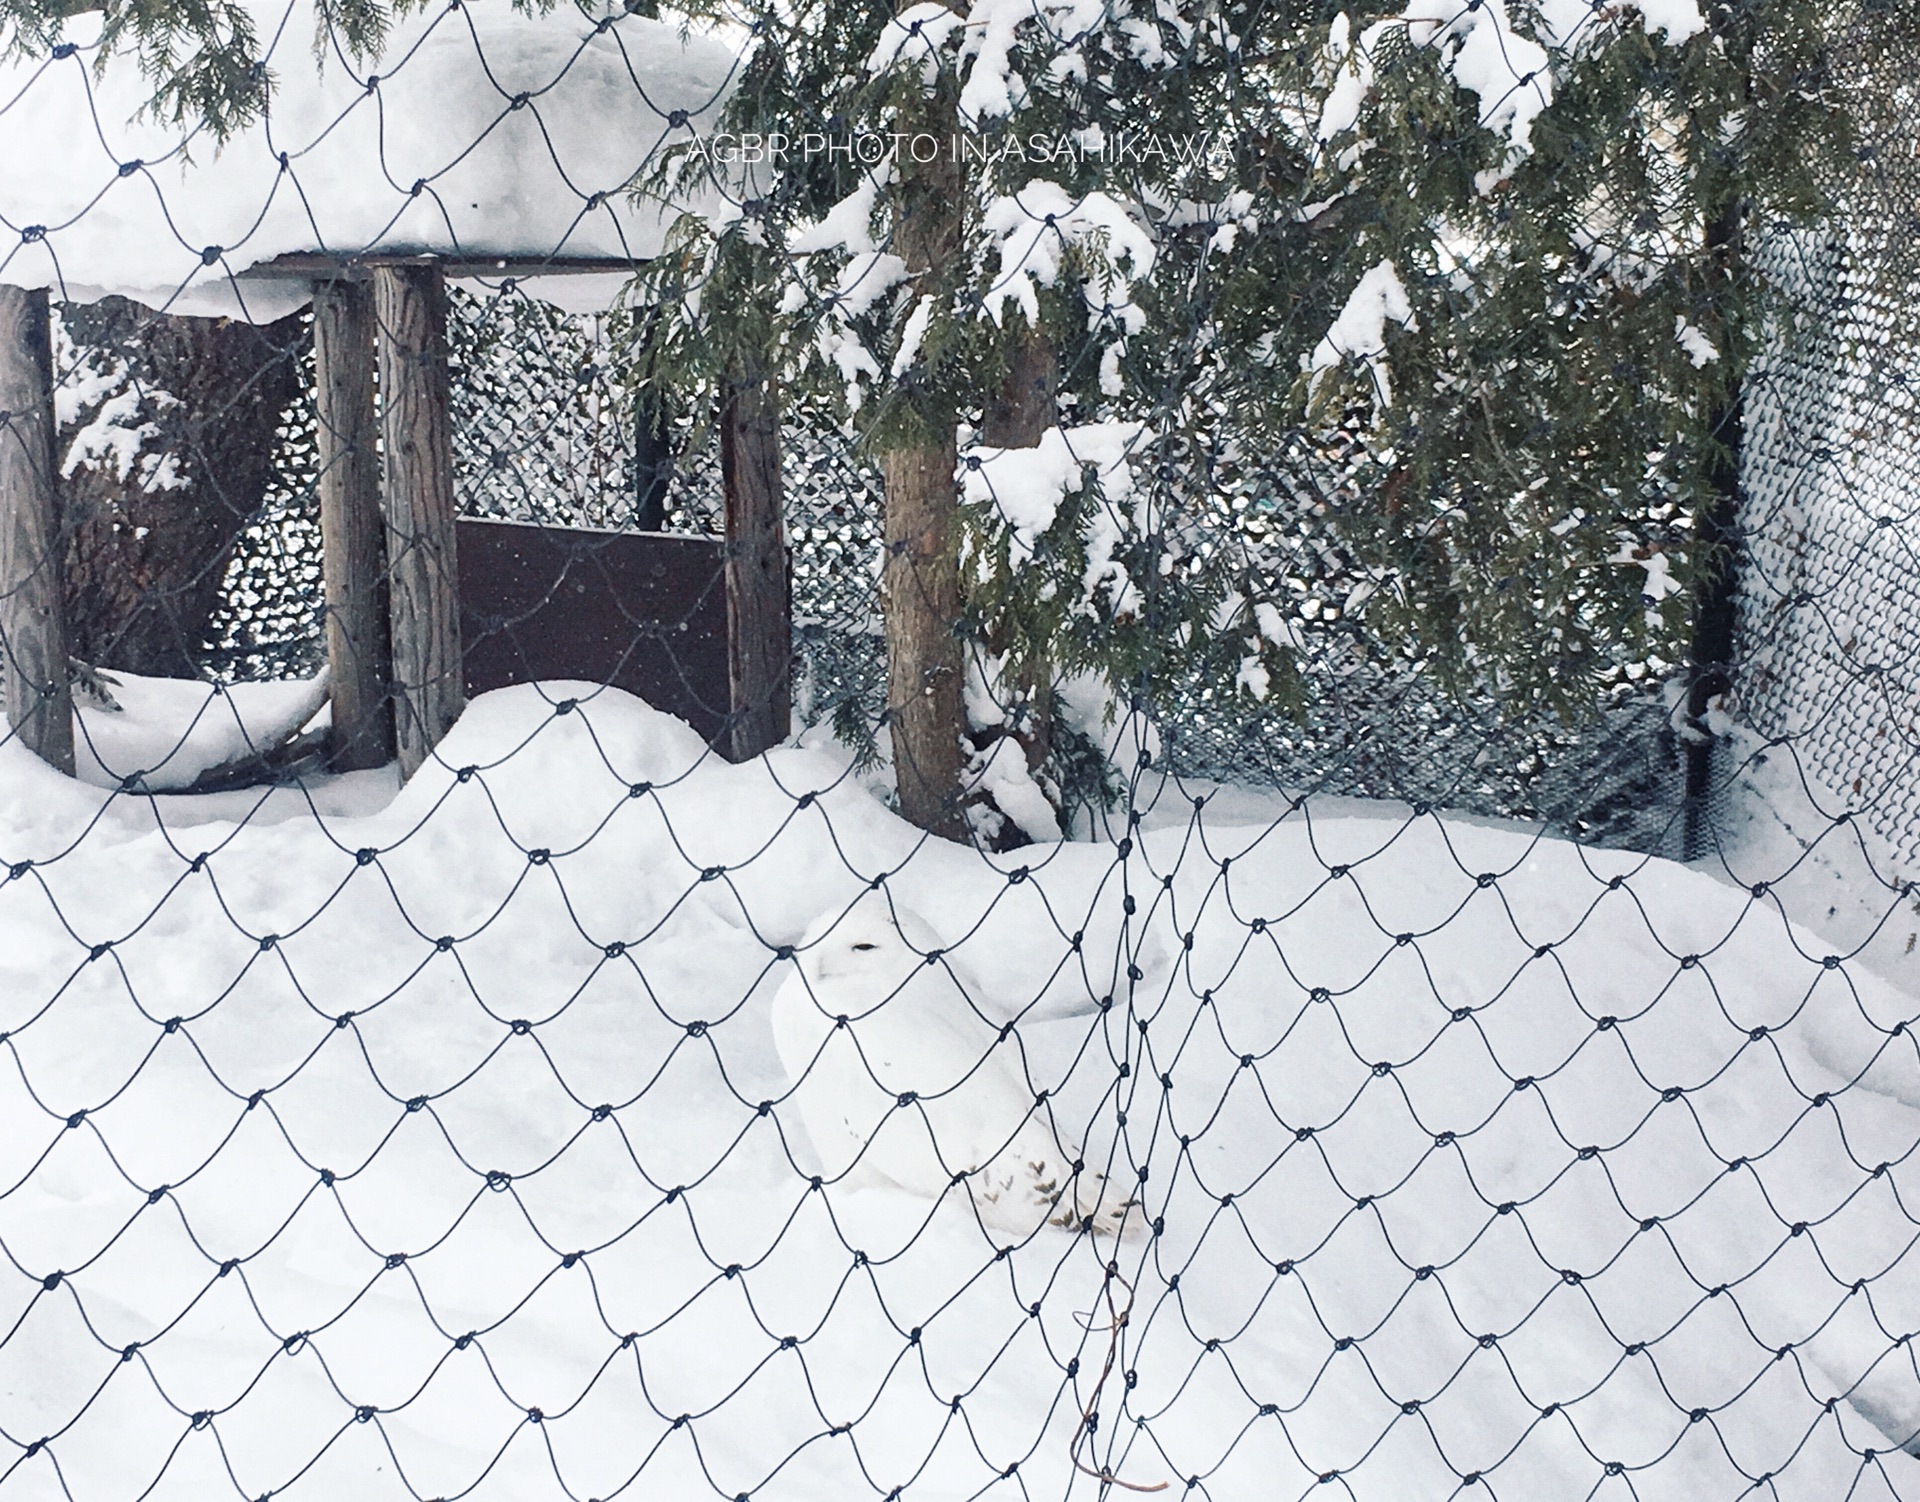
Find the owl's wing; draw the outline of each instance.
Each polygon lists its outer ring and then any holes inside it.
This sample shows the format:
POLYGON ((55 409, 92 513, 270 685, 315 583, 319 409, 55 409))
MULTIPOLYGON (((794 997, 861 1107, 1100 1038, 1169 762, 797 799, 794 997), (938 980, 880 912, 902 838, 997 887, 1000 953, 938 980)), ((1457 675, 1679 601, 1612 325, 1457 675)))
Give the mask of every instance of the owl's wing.
POLYGON ((806 977, 796 968, 777 989, 771 1008, 771 1022, 776 1051, 790 1082, 797 1083, 808 1068, 834 1024, 817 1003, 806 977))
POLYGON ((1060 1150, 1025 1067, 1018 1039, 977 1014, 950 978, 928 976, 940 984, 915 987, 889 1002, 889 1014, 877 1014, 862 1027, 861 1040, 883 1084, 895 1095, 909 1089, 917 1096, 911 1108, 926 1121, 942 1163, 952 1172, 976 1170, 1006 1151, 1016 1140, 1058 1155, 1060 1150))

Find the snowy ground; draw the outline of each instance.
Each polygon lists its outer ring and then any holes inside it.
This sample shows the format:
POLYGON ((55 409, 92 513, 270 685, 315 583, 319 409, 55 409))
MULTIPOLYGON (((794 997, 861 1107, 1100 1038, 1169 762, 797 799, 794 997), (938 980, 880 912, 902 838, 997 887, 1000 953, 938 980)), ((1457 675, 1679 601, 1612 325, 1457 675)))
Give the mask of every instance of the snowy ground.
POLYGON ((1654 861, 1376 805, 1287 805, 1243 791, 1159 788, 1134 840, 981 856, 923 840, 873 801, 832 751, 786 749, 739 768, 708 758, 687 728, 617 693, 554 685, 485 696, 407 788, 374 773, 272 794, 113 799, 0 745, 0 1239, 0 1498, 613 1498, 1096 1497, 1069 1453, 1112 1343, 1101 1265, 1111 1255, 1136 1295, 1084 1460, 1172 1496, 1447 1498, 1478 1472, 1494 1497, 1624 1499, 1920 1497, 1920 1463, 1896 1449, 1920 1427, 1920 1252, 1913 1251, 1920 1079, 1897 943, 1875 940, 1877 970, 1782 916, 1780 895, 1654 861), (1049 1229, 1002 1256, 958 1200, 809 1182, 814 1161, 771 1044, 766 1011, 802 932, 880 877, 943 936, 947 964, 984 1009, 1012 1018, 1034 1074, 1100 1165, 1139 1180, 1157 1231, 1115 1247, 1049 1229))

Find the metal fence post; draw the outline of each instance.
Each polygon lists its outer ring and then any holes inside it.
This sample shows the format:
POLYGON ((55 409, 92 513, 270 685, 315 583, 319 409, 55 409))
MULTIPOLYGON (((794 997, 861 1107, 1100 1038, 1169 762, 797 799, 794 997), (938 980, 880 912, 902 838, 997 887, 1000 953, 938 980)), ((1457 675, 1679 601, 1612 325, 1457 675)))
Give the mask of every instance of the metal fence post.
MULTIPOLYGON (((1710 851, 1715 737, 1707 721, 1715 701, 1731 692, 1737 613, 1742 448, 1744 417, 1741 387, 1736 382, 1707 420, 1716 451, 1707 478, 1712 497, 1699 513, 1695 544, 1713 561, 1712 571, 1701 578, 1695 598, 1684 731, 1684 794, 1681 859, 1698 860, 1710 851)), ((1709 227, 1707 240, 1723 276, 1730 280, 1740 268, 1744 252, 1744 216, 1740 203, 1730 203, 1709 227)))
POLYGON ((447 297, 442 265, 428 257, 375 264, 374 296, 379 334, 379 374, 385 471, 383 493, 389 587, 396 743, 402 776, 411 776, 427 759, 464 708, 462 648, 459 621, 449 377, 446 337, 447 297))
POLYGON ((56 491, 50 307, 48 291, 0 285, 0 469, 0 662, 4 662, 7 721, 23 743, 56 769, 71 775, 76 764, 63 579, 63 548, 56 491))

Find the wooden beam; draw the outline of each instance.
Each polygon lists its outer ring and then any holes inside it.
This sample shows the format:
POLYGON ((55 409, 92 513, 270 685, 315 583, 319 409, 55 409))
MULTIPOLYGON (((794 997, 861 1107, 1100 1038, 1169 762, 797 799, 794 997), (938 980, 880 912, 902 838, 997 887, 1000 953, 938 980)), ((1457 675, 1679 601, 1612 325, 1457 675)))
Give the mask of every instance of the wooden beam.
POLYGON ((383 496, 388 568, 396 741, 402 776, 410 776, 425 762, 464 708, 451 439, 450 391, 446 339, 447 298, 442 267, 429 263, 375 267, 373 282, 379 337, 379 372, 385 469, 383 496))
POLYGON ((721 456, 727 550, 726 578, 731 735, 726 750, 734 761, 744 761, 787 739, 790 729, 791 620, 789 571, 783 524, 778 410, 763 380, 729 386, 721 420, 721 456))
POLYGON ((313 300, 320 504, 332 729, 329 741, 329 762, 338 772, 382 766, 395 756, 389 611, 375 406, 376 326, 373 293, 366 283, 336 280, 315 283, 313 300))
POLYGON ((51 766, 71 776, 76 763, 63 578, 63 547, 56 492, 50 308, 47 290, 0 286, 0 439, 0 662, 4 662, 6 715, 13 734, 51 766))
POLYGON ((472 254, 450 256, 395 251, 333 255, 320 252, 291 252, 247 267, 237 275, 246 280, 293 279, 297 280, 366 279, 379 266, 438 266, 447 277, 511 277, 516 278, 637 272, 645 262, 639 259, 603 256, 533 255, 491 256, 472 254))

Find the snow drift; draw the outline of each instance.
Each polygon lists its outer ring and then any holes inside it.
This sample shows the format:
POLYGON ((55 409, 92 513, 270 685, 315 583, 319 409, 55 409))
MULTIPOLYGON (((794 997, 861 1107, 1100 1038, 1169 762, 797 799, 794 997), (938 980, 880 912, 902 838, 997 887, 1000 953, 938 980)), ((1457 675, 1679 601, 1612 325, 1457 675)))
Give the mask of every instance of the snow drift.
POLYGON ((0 1480, 7 1498, 918 1498, 1098 1496, 1097 1471, 1210 1498, 1296 1497, 1330 1478, 1359 1499, 1449 1497, 1472 1475, 1515 1498, 1732 1499, 1759 1478, 1780 1499, 1914 1495, 1920 1388, 1907 1335, 1920 1327, 1911 1202, 1920 1106, 1911 1002, 1783 921, 1775 902, 1664 863, 1396 809, 1332 816, 1235 791, 1200 807, 1169 783, 1130 840, 983 856, 925 839, 871 800, 838 754, 788 748, 735 768, 710 757, 687 728, 616 692, 550 684, 477 699, 431 765, 381 808, 337 785, 203 800, 109 797, 0 746, 0 1480), (1125 1244, 1045 1228, 1009 1250, 948 1197, 823 1181, 774 1051, 767 1012, 805 931, 879 881, 934 924, 953 978, 1015 1033, 1034 1083, 1104 1172, 1136 1183, 1154 1229, 1125 1244))

